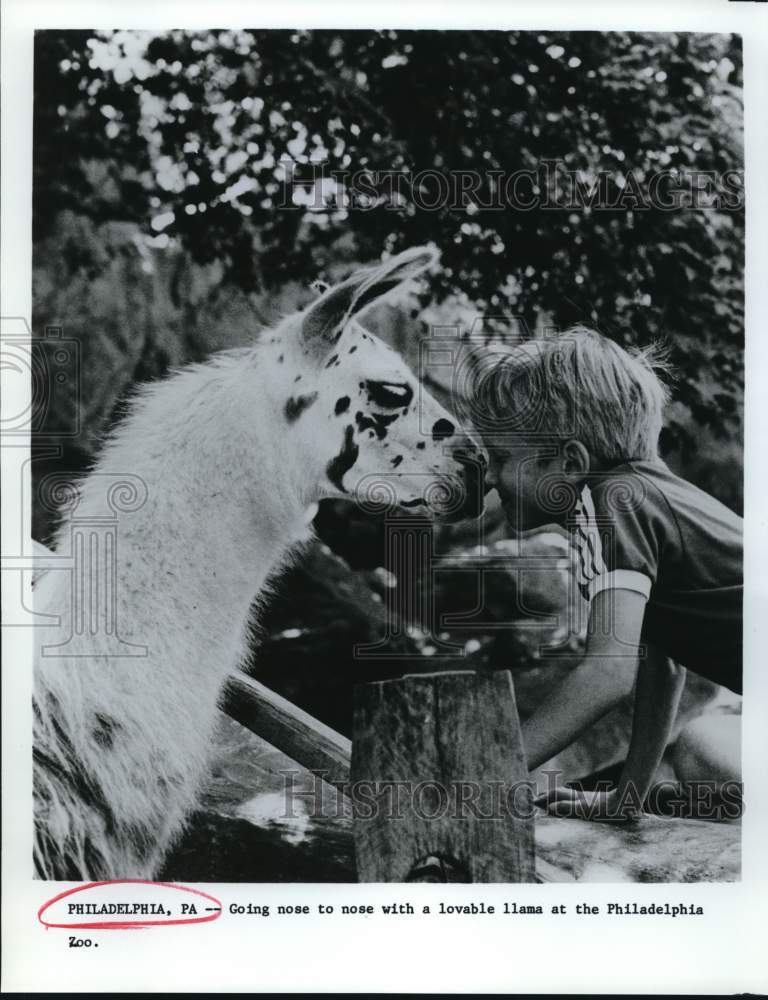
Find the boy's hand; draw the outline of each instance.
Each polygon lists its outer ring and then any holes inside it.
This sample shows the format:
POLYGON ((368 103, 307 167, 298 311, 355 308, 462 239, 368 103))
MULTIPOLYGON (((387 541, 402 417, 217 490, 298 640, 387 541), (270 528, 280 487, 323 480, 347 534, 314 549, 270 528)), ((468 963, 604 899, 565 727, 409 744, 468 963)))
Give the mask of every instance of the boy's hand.
POLYGON ((595 790, 588 791, 561 786, 535 799, 535 804, 545 809, 549 814, 563 818, 575 818, 593 821, 612 822, 626 822, 638 820, 643 814, 642 806, 626 796, 620 796, 618 789, 612 789, 607 791, 595 790))

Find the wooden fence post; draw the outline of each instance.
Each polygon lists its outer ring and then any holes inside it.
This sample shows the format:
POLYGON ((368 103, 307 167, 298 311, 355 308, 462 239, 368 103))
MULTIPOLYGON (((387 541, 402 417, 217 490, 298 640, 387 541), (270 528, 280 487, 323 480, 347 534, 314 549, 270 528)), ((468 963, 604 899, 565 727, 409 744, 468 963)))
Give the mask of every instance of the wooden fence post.
POLYGON ((489 673, 459 671, 410 675, 394 680, 362 684, 355 691, 351 770, 352 798, 356 805, 353 826, 358 877, 361 882, 446 881, 515 883, 535 881, 534 809, 510 673, 506 670, 489 673))
MULTIPOLYGON (((588 823, 582 820, 557 818, 538 810, 536 818, 536 878, 543 882, 601 881, 624 882, 651 882, 734 881, 740 878, 740 824, 736 822, 706 822, 649 815, 636 824, 588 823)), ((231 677, 221 701, 227 714, 311 771, 319 774, 343 793, 350 789, 351 741, 253 679, 240 673, 231 677)), ((418 880, 469 878, 469 873, 436 858, 434 865, 421 865, 422 873, 415 875, 407 869, 403 877, 418 880)), ((377 872, 370 852, 376 848, 362 846, 361 819, 357 821, 361 880, 393 878, 391 867, 382 876, 377 872)), ((400 768, 412 778, 416 771, 408 762, 408 743, 399 752, 400 768)), ((392 741, 397 716, 388 723, 391 733, 372 730, 369 735, 392 741)), ((481 779, 489 786, 493 776, 488 763, 481 764, 481 779)), ((481 719, 479 728, 488 733, 490 715, 481 719)), ((376 760, 365 766, 378 779, 376 760)), ((511 881, 509 875, 492 873, 489 878, 511 881)), ((461 738, 454 728, 454 757, 461 738)), ((358 698, 367 703, 373 692, 361 692, 358 698)), ((510 739, 511 726, 503 730, 503 739, 510 739)), ((416 730, 411 739, 425 742, 416 730)), ((507 687, 507 681, 501 687, 503 701, 507 687)), ((359 717, 371 719, 369 709, 359 717)), ((462 766, 466 768, 469 758, 464 756, 462 766)), ((511 780, 507 770, 503 780, 511 780)), ((451 740, 450 729, 444 738, 451 740)))

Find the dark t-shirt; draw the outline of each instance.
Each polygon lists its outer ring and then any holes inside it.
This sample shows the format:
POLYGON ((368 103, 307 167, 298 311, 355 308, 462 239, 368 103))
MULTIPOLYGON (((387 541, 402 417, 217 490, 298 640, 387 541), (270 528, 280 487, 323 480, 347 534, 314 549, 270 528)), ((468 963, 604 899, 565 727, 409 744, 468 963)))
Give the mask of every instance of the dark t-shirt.
POLYGON ((628 589, 642 594, 648 600, 643 625, 643 638, 686 667, 740 694, 742 686, 742 629, 743 561, 742 519, 709 495, 673 474, 662 461, 627 462, 604 473, 592 475, 583 490, 570 526, 579 557, 578 578, 581 591, 587 601, 604 589, 628 589))

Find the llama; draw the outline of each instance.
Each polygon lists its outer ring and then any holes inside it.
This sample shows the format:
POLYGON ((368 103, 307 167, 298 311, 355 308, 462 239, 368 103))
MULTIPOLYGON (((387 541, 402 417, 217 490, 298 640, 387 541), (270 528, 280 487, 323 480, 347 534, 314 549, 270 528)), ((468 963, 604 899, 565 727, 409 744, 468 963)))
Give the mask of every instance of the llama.
MULTIPOLYGON (((115 563, 114 612, 119 639, 145 655, 117 656, 107 638, 106 611, 98 610, 96 634, 74 634, 65 609, 76 610, 69 573, 49 570, 35 587, 35 610, 57 622, 39 631, 34 687, 35 868, 39 877, 61 879, 152 878, 183 827, 205 773, 221 690, 228 674, 239 666, 247 647, 252 604, 264 594, 266 581, 312 537, 310 525, 321 497, 376 501, 383 495, 396 505, 430 508, 439 517, 477 516, 483 507, 482 450, 456 427, 449 413, 421 388, 401 357, 358 323, 359 314, 386 293, 426 270, 436 259, 431 249, 414 248, 324 291, 314 303, 260 335, 252 348, 222 354, 141 389, 124 419, 109 437, 95 466, 79 487, 78 517, 98 518, 107 512, 103 483, 110 477, 130 474, 142 481, 146 497, 120 516, 115 563), (49 653, 66 636, 66 655, 49 653)), ((64 553, 72 537, 66 515, 57 537, 56 553, 64 553)))

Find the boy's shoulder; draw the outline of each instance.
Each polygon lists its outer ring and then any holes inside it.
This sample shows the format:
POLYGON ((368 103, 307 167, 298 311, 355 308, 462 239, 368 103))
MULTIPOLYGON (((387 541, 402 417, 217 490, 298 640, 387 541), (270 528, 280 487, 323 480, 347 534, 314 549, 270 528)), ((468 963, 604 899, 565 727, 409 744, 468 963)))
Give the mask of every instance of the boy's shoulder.
POLYGON ((598 540, 603 561, 611 568, 638 571, 647 578, 646 597, 651 585, 695 588, 713 586, 718 581, 736 582, 741 579, 742 519, 718 500, 675 474, 661 460, 624 462, 591 478, 576 508, 576 527, 577 547, 591 537, 590 548, 594 549, 598 540))
POLYGON ((618 513, 645 508, 649 511, 658 506, 676 519, 704 515, 710 521, 741 530, 742 519, 720 501, 692 483, 675 474, 661 459, 626 461, 592 477, 589 487, 593 497, 607 513, 618 513))

